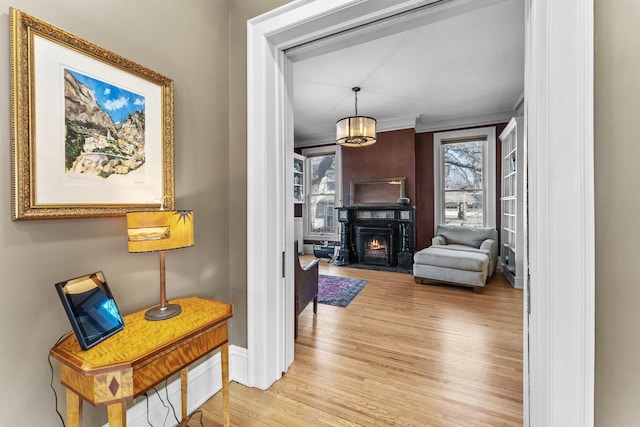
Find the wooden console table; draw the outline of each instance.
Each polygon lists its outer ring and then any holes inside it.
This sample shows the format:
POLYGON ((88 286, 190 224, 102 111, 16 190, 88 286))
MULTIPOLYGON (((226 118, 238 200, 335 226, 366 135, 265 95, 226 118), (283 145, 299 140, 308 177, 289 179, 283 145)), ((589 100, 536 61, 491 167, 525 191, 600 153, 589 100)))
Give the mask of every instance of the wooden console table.
POLYGON ((228 344, 228 321, 232 316, 232 305, 197 297, 170 301, 181 305, 183 313, 173 318, 160 321, 149 321, 144 318, 144 310, 124 316, 125 329, 85 352, 80 347, 74 334, 70 334, 50 350, 50 354, 60 362, 61 381, 67 389, 67 422, 69 427, 79 427, 82 423, 82 401, 86 400, 95 406, 108 406, 108 418, 110 427, 126 427, 126 401, 138 396, 179 371, 181 375, 182 425, 186 422, 187 410, 187 366, 215 349, 221 348, 224 425, 229 427, 228 344))

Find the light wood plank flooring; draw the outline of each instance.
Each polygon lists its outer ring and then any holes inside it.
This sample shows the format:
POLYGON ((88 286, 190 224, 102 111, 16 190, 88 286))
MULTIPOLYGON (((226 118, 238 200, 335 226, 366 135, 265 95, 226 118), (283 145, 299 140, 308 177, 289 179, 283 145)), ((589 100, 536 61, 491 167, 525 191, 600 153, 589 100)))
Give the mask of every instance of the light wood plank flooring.
MULTIPOLYGON (((322 259, 319 273, 367 280, 368 284, 346 309, 319 304, 318 313, 314 315, 310 304, 300 316, 294 363, 284 377, 265 391, 245 387, 236 383, 231 383, 230 392, 232 426, 521 426, 523 422, 522 305, 523 291, 514 289, 499 272, 490 280, 483 294, 476 294, 469 288, 440 285, 416 285, 411 275, 332 266, 322 259)), ((202 406, 204 426, 222 426, 220 392, 202 406)), ((200 425, 193 418, 189 425, 200 425)), ((307 255, 302 262, 313 258, 307 255)))

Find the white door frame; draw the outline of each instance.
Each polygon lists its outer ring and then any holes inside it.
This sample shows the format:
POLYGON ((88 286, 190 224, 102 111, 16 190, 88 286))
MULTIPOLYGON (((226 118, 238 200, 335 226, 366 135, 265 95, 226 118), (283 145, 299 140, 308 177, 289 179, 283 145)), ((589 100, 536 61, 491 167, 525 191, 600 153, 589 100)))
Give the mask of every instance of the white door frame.
MULTIPOLYGON (((525 0, 527 5, 525 84, 525 123, 529 161, 529 240, 531 300, 529 322, 525 326, 529 357, 525 359, 525 424, 535 426, 593 425, 595 269, 593 137, 593 0, 525 0)), ((248 161, 247 324, 247 385, 265 389, 281 377, 293 360, 293 333, 287 313, 293 313, 291 274, 282 280, 282 252, 292 253, 293 232, 281 207, 292 203, 290 179, 282 172, 291 162, 293 125, 287 89, 289 62, 284 53, 285 49, 402 11, 433 2, 429 0, 398 0, 393 2, 370 0, 298 0, 248 22, 248 161)))
POLYGON ((593 136, 594 121, 593 114, 593 0, 527 0, 527 24, 525 76, 525 131, 528 149, 529 191, 529 268, 531 293, 529 327, 529 419, 532 426, 592 426, 594 421, 595 261, 593 136))

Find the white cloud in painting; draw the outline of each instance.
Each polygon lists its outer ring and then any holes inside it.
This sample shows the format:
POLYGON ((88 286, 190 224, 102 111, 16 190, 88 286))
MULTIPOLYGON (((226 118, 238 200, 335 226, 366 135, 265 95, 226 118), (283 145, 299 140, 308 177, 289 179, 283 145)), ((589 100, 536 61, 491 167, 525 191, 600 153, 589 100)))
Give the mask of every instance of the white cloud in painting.
POLYGON ((111 89, 109 88, 105 88, 103 94, 104 96, 105 94, 105 96, 110 94, 111 93, 111 89))
POLYGON ((112 110, 117 110, 127 105, 129 100, 129 99, 124 97, 120 97, 119 99, 112 100, 108 100, 104 103, 105 107, 106 108, 111 111, 112 110))
POLYGON ((136 98, 134 102, 134 105, 144 105, 145 103, 144 99, 138 98, 136 98))

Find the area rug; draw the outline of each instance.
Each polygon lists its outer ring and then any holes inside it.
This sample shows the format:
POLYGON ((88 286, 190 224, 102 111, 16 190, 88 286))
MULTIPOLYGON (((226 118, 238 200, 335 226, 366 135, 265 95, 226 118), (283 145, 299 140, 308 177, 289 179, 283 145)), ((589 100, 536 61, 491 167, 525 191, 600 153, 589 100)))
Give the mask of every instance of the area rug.
POLYGON ((366 285, 368 281, 325 275, 320 274, 318 284, 318 302, 324 304, 341 307, 346 307, 358 294, 366 285))

